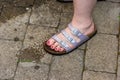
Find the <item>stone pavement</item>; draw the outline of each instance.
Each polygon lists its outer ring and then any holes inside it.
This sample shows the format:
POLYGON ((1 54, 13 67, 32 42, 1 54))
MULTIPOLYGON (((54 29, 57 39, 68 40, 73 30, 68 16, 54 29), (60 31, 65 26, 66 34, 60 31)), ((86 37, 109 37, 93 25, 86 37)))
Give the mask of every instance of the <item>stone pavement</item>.
POLYGON ((120 4, 120 0, 109 0, 98 2, 94 10, 93 15, 94 19, 98 32, 93 38, 83 45, 69 54, 62 56, 54 56, 47 53, 43 50, 42 42, 46 40, 58 31, 65 28, 70 21, 71 21, 73 13, 73 7, 72 3, 60 3, 55 1, 57 0, 8 0, 0 0, 0 55, 0 80, 120 80, 120 4))

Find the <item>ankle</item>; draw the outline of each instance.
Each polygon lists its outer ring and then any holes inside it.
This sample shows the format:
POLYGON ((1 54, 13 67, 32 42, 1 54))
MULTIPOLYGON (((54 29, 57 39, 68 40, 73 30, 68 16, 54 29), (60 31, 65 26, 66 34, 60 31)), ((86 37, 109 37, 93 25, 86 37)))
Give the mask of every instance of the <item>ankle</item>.
POLYGON ((73 18, 72 23, 73 26, 77 28, 83 33, 84 33, 88 32, 90 33, 94 31, 95 29, 94 23, 92 18, 89 18, 85 19, 87 18, 82 19, 84 18, 80 19, 76 18, 77 19, 73 18), (89 32, 89 31, 90 31, 90 32, 89 32))
POLYGON ((72 20, 72 24, 77 27, 79 28, 86 29, 90 27, 91 23, 93 23, 93 22, 92 18, 88 17, 90 18, 73 18, 72 20))

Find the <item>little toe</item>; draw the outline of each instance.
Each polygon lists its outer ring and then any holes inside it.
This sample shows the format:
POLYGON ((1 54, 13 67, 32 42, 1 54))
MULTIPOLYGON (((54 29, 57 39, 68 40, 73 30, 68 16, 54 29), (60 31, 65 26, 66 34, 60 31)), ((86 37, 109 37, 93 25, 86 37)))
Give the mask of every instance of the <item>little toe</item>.
POLYGON ((59 49, 59 53, 60 52, 64 51, 64 48, 60 47, 59 49))

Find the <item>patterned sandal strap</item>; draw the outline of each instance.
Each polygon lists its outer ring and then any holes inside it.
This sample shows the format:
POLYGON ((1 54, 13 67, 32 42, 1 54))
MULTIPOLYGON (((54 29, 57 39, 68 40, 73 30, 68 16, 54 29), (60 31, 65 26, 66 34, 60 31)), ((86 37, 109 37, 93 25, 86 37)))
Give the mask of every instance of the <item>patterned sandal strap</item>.
POLYGON ((58 42, 61 46, 62 47, 67 51, 65 52, 69 52, 71 49, 67 44, 67 43, 58 38, 56 35, 52 36, 52 38, 58 42))
POLYGON ((79 45, 85 41, 89 39, 89 37, 80 32, 79 29, 75 28, 71 23, 69 24, 68 25, 68 26, 71 31, 73 35, 77 36, 80 40, 80 42, 78 42, 78 43, 75 47, 79 45))
POLYGON ((61 31, 61 32, 64 36, 74 47, 78 45, 78 44, 75 39, 71 36, 64 30, 61 31))

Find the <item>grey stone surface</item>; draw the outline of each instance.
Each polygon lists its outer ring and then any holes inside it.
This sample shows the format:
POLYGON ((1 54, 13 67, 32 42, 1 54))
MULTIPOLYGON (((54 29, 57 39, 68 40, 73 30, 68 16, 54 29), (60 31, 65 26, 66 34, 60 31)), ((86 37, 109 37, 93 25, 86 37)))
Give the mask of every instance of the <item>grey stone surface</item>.
POLYGON ((66 3, 68 4, 64 3, 62 5, 62 12, 68 12, 73 13, 73 3, 66 3))
POLYGON ((118 64, 117 75, 117 80, 120 80, 120 56, 119 54, 118 60, 118 64))
POLYGON ((116 78, 115 74, 104 73, 100 72, 86 71, 84 71, 83 76, 83 80, 116 80, 116 78))
POLYGON ((47 80, 48 75, 47 77, 47 75, 49 70, 49 67, 47 65, 41 64, 42 65, 37 64, 38 68, 36 70, 34 66, 29 67, 28 65, 28 67, 24 67, 20 65, 18 67, 15 78, 13 79, 16 80, 47 80))
POLYGON ((58 12, 56 12, 52 11, 48 6, 47 9, 45 5, 44 7, 44 3, 43 5, 37 8, 33 8, 33 10, 30 21, 31 24, 41 25, 46 26, 53 27, 57 27, 57 26, 59 22, 60 17, 60 13, 58 12))
POLYGON ((51 64, 52 55, 47 53, 48 54, 45 54, 43 58, 40 59, 41 64, 42 63, 51 64))
POLYGON ((38 54, 44 54, 44 57, 40 58, 41 62, 44 63, 49 64, 51 60, 51 58, 52 56, 48 54, 48 53, 43 50, 43 42, 49 39, 52 35, 53 34, 56 32, 54 28, 53 29, 51 28, 40 26, 34 25, 30 25, 28 28, 25 39, 23 45, 23 49, 30 47, 35 47, 36 49, 39 48, 41 52, 41 53, 38 54), (33 39, 30 39, 31 36, 33 39))
POLYGON ((34 4, 34 8, 42 7, 41 8, 41 10, 44 11, 48 9, 49 9, 54 12, 61 12, 62 4, 64 3, 61 3, 55 0, 36 0, 34 4))
POLYGON ((81 77, 83 68, 83 62, 84 52, 81 50, 76 50, 71 53, 67 55, 61 56, 54 56, 54 59, 52 64, 51 67, 49 78, 49 80, 81 80, 82 76, 81 77))
POLYGON ((73 13, 61 13, 60 22, 60 24, 66 24, 66 25, 72 21, 72 19, 73 13))
POLYGON ((117 64, 116 63, 117 59, 118 43, 117 37, 113 35, 97 34, 97 35, 93 37, 89 42, 88 40, 88 44, 86 53, 85 64, 85 68, 91 70, 100 71, 104 71, 109 72, 116 73, 116 68, 117 64))
POLYGON ((21 42, 7 41, 0 40, 0 79, 8 79, 14 76, 14 72, 16 68, 17 60, 18 60, 16 56, 16 55, 19 51, 22 45, 21 42))
POLYGON ((22 15, 16 16, 18 17, 13 18, 10 20, 9 20, 5 23, 0 23, 0 38, 6 39, 10 39, 14 40, 16 37, 20 40, 23 40, 25 32, 27 25, 26 24, 28 21, 30 13, 29 12, 27 13, 22 15))
POLYGON ((107 1, 103 2, 98 2, 94 10, 93 15, 96 26, 98 30, 98 32, 103 33, 114 34, 118 34, 119 30, 119 18, 120 8, 120 4, 119 3, 105 2, 107 1))

